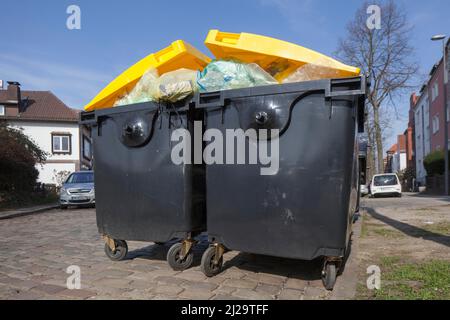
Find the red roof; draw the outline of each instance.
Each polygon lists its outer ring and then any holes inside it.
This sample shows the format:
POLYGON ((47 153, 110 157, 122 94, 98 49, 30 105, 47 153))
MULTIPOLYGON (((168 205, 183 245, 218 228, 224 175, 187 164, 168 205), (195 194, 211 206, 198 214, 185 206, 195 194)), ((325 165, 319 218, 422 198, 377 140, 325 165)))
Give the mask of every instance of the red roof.
MULTIPOLYGON (((25 90, 20 92, 22 101, 18 116, 9 116, 3 117, 8 119, 21 120, 62 121, 77 122, 79 118, 78 112, 65 104, 50 91, 29 91, 25 90)), ((10 98, 7 90, 0 90, 0 103, 9 103, 10 98)))
POLYGON ((397 152, 397 148, 398 146, 399 145, 395 144, 386 152, 388 153, 392 153, 392 154, 397 152))

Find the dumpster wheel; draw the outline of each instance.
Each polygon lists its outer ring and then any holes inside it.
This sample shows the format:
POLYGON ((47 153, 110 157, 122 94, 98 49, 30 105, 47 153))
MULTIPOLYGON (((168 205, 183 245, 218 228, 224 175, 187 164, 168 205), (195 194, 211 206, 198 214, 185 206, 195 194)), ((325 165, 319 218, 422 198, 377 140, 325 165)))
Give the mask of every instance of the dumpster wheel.
POLYGON ((123 260, 126 256, 128 251, 128 247, 126 241, 122 240, 115 240, 114 238, 114 249, 112 249, 109 243, 105 243, 105 252, 108 257, 109 258, 114 261, 119 261, 123 260))
POLYGON ((334 288, 336 282, 337 276, 337 267, 336 262, 326 262, 322 271, 321 277, 322 279, 323 284, 326 289, 330 291, 334 288))
POLYGON ((218 274, 222 271, 223 259, 224 248, 220 244, 216 244, 218 245, 211 246, 205 251, 202 257, 201 264, 201 269, 204 274, 208 277, 212 277, 218 274))
POLYGON ((171 268, 176 271, 182 271, 187 269, 192 266, 194 258, 194 254, 189 247, 186 253, 183 258, 183 243, 177 243, 173 245, 172 245, 167 254, 167 261, 171 268))

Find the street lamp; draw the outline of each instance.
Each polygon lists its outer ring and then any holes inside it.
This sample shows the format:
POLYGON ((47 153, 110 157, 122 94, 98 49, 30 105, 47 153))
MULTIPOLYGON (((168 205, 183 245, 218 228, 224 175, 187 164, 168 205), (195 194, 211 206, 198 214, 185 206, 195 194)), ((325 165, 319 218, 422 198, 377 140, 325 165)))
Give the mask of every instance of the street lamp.
POLYGON ((442 34, 440 35, 436 35, 431 38, 432 41, 442 41, 443 47, 443 57, 444 79, 444 110, 445 126, 444 124, 445 132, 445 143, 444 141, 445 148, 444 153, 445 151, 445 175, 444 179, 445 183, 445 195, 449 195, 449 158, 448 151, 449 153, 448 132, 448 109, 447 94, 448 72, 447 68, 446 45, 446 41, 447 36, 442 34))

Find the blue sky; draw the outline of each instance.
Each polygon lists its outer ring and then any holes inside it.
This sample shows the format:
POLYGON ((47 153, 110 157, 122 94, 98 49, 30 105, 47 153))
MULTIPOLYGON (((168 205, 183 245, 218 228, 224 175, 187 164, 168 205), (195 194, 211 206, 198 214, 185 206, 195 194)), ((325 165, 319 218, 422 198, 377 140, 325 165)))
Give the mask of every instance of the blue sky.
MULTIPOLYGON (((252 0, 210 1, 201 0, 189 1, 154 1, 134 0, 122 1, 50 0, 44 1, 22 0, 12 1, 0 0, 1 17, 2 32, 0 44, 0 79, 19 81, 24 89, 51 90, 71 107, 80 108, 110 81, 129 66, 145 56, 166 46, 176 39, 186 40, 204 52, 210 54, 202 43, 209 29, 215 28, 224 31, 257 33, 296 43, 331 56, 337 45, 337 38, 345 36, 345 26, 363 1, 351 0, 340 1, 330 0, 252 0), (67 7, 76 3, 81 9, 81 30, 70 30, 66 29, 67 7)), ((417 47, 417 59, 420 63, 422 73, 426 74, 441 55, 439 46, 429 41, 430 36, 436 33, 450 33, 450 21, 448 17, 450 2, 437 0, 397 0, 406 11, 415 29, 412 43, 417 47)), ((403 130, 406 122, 409 96, 398 102, 398 117, 393 124, 392 136, 403 130)), ((387 143, 393 142, 395 138, 390 138, 387 143)))

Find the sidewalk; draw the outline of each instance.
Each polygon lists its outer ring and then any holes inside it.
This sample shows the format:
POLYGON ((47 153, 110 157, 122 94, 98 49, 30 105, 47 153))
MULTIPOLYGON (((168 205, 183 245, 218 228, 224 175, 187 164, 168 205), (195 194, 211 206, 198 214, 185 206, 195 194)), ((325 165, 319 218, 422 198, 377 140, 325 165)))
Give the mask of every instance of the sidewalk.
POLYGON ((59 207, 59 203, 51 203, 53 204, 49 204, 43 205, 30 207, 11 210, 5 211, 1 211, 0 214, 0 220, 9 219, 22 216, 31 215, 31 214, 43 212, 48 210, 55 209, 59 207))

